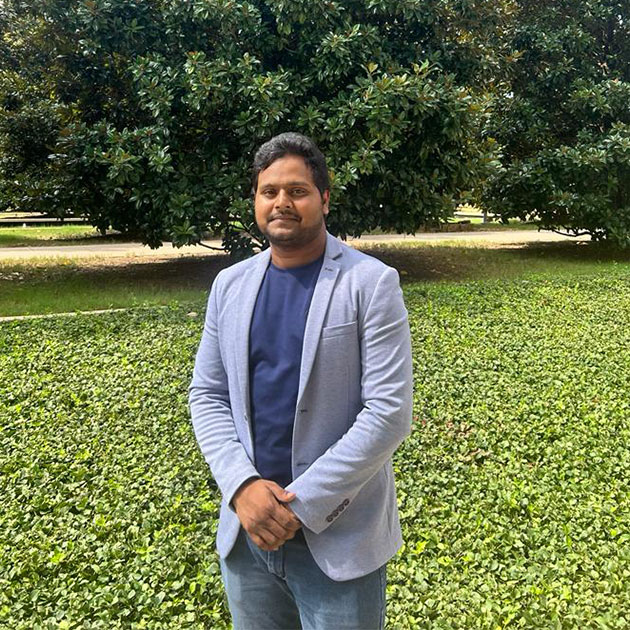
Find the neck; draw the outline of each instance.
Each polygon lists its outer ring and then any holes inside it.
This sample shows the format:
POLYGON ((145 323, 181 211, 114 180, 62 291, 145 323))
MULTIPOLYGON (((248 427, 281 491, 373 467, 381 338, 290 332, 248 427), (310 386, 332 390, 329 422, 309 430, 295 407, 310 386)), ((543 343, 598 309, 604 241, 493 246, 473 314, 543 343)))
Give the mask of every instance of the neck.
POLYGON ((305 265, 316 260, 324 253, 326 245, 326 232, 323 228, 318 237, 309 243, 298 248, 294 248, 277 244, 271 244, 271 258, 272 262, 276 267, 283 268, 290 268, 305 265))

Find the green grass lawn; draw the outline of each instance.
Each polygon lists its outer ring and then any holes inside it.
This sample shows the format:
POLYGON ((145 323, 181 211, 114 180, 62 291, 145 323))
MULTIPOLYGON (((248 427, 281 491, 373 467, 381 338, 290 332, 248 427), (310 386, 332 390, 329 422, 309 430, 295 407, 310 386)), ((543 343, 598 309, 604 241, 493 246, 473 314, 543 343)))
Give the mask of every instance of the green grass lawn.
POLYGON ((197 299, 208 291, 213 277, 228 261, 227 256, 208 256, 204 257, 184 257, 156 262, 148 259, 131 259, 123 265, 107 259, 52 259, 0 264, 0 316, 41 314, 168 304, 174 301, 188 301, 197 299))
MULTIPOLYGON (((56 259, 13 262, 0 260, 0 316, 66 312, 146 305, 166 304, 176 301, 188 301, 206 293, 217 270, 230 263, 225 255, 204 257, 185 257, 155 261, 144 259, 130 259, 123 265, 100 259, 56 259)), ((537 243, 521 248, 465 245, 454 241, 450 243, 407 243, 364 246, 363 249, 399 269, 403 282, 462 282, 485 278, 514 278, 532 274, 565 275, 579 275, 630 264, 630 254, 594 243, 565 242, 555 243, 537 243)))
POLYGON ((512 230, 516 229, 521 230, 537 230, 538 226, 534 223, 526 222, 510 218, 507 224, 497 221, 489 221, 484 223, 483 217, 473 217, 466 219, 455 217, 448 221, 448 225, 456 224, 467 225, 467 227, 473 231, 496 230, 512 230), (469 221, 469 224, 461 223, 464 221, 469 221))
MULTIPOLYGON (((12 227, 3 227, 0 223, 0 248, 5 247, 66 245, 93 244, 103 242, 127 241, 129 238, 111 231, 105 236, 101 235, 96 229, 88 225, 71 225, 12 227)), ((465 230, 475 231, 524 229, 529 230, 537 229, 536 225, 513 220, 508 225, 497 222, 483 223, 482 218, 471 218, 470 224, 458 226, 465 230)), ((451 229, 460 220, 454 220, 444 229, 451 229)), ((376 230, 373 234, 382 234, 381 230, 376 230)), ((215 237, 208 235, 209 239, 215 237)))
MULTIPOLYGON (((625 255, 599 246, 561 246, 519 250, 443 247, 382 247, 371 250, 401 270, 414 345, 414 431, 394 457, 405 546, 388 568, 388 626, 391 630, 627 628, 629 624, 630 460, 630 265, 625 255)), ((185 628, 222 630, 229 627, 214 546, 219 496, 196 445, 188 417, 186 391, 202 326, 206 289, 195 285, 196 297, 183 303, 110 314, 0 323, 0 612, 0 626, 18 630, 41 628, 185 628)), ((24 269, 26 284, 49 277, 50 269, 24 269)), ((102 292, 114 277, 103 271, 102 292)), ((198 269, 200 277, 217 271, 198 269)))
POLYGON ((22 227, 0 227, 0 247, 39 246, 62 245, 72 245, 101 242, 111 242, 121 238, 114 232, 103 237, 95 228, 88 225, 59 225, 57 226, 46 226, 38 227, 34 226, 22 227))

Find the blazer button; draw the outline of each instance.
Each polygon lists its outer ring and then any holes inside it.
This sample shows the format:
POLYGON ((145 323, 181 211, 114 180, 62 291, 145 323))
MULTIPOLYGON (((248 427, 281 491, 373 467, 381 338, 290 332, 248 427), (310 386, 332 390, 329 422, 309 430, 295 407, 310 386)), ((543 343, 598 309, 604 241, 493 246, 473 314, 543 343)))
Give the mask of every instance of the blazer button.
POLYGON ((326 518, 327 522, 329 522, 329 523, 333 521, 333 517, 332 515, 328 515, 326 518))
POLYGON ((341 512, 345 509, 345 506, 342 504, 341 504, 338 509, 340 513, 341 512))
POLYGON ((349 505, 349 501, 350 500, 346 499, 344 500, 342 505, 347 506, 349 505))

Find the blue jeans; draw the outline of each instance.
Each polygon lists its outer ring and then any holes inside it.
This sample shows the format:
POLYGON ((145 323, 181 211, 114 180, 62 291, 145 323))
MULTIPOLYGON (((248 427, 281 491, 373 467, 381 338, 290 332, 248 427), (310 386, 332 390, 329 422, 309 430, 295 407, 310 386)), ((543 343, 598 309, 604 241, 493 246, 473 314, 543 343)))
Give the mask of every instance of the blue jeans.
POLYGON ((335 581, 324 574, 314 561, 301 531, 274 552, 266 552, 257 547, 241 527, 235 546, 227 557, 221 561, 222 575, 235 630, 382 630, 384 626, 386 571, 385 566, 363 577, 341 582, 335 581))

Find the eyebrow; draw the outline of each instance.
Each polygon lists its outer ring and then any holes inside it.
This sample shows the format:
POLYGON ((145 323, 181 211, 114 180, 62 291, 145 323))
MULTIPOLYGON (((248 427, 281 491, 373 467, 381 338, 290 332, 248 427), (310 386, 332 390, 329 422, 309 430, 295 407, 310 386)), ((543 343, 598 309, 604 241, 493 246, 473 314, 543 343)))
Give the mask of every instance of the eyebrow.
MULTIPOLYGON (((307 187, 310 186, 309 182, 305 181, 295 180, 296 181, 291 181, 286 183, 286 186, 303 186, 307 187)), ((271 187, 275 187, 278 185, 272 182, 268 182, 270 183, 265 183, 262 187, 262 188, 271 187)))

